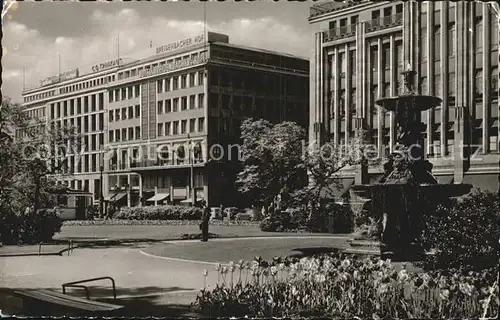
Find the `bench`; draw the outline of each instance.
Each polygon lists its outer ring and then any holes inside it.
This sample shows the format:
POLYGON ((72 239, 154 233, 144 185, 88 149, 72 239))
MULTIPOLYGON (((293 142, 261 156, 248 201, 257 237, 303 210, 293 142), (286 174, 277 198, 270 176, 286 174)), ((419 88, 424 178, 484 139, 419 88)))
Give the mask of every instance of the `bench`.
MULTIPOLYGON (((105 303, 73 296, 51 290, 43 289, 34 289, 32 290, 17 290, 13 292, 17 295, 35 301, 39 306, 43 303, 62 307, 62 309, 66 311, 73 310, 78 312, 93 313, 110 313, 122 309, 124 306, 105 303)), ((45 315, 48 308, 39 308, 45 315)))

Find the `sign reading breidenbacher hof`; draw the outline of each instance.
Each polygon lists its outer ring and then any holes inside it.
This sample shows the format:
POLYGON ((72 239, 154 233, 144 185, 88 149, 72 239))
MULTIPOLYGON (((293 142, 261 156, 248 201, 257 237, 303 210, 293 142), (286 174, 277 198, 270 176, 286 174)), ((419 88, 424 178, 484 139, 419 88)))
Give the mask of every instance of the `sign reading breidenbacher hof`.
POLYGON ((44 78, 40 80, 40 87, 45 86, 57 83, 63 81, 76 78, 79 76, 79 70, 78 68, 62 73, 61 73, 57 76, 52 76, 44 78))
POLYGON ((157 47, 156 50, 156 54, 159 54, 178 49, 192 45, 204 42, 205 39, 203 34, 197 36, 190 38, 185 39, 157 47))
POLYGON ((189 57, 189 58, 176 61, 155 67, 150 69, 144 70, 140 73, 140 77, 147 77, 168 72, 193 66, 206 62, 206 57, 205 52, 200 52, 198 55, 189 57))
POLYGON ((116 59, 108 61, 92 66, 92 71, 95 72, 103 71, 103 70, 111 68, 118 66, 122 63, 122 59, 120 58, 118 59, 116 59))

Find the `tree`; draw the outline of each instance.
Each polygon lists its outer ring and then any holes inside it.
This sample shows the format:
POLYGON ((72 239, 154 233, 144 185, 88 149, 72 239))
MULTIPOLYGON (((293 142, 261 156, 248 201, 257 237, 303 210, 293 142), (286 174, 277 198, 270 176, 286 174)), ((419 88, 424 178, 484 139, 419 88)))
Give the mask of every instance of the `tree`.
POLYGON ((54 175, 65 174, 69 173, 67 162, 68 158, 68 146, 73 145, 73 151, 79 151, 80 137, 74 126, 60 126, 52 125, 47 128, 44 122, 36 119, 27 119, 22 107, 8 99, 2 99, 2 105, 0 123, 0 141, 1 145, 0 156, 0 200, 17 203, 15 210, 19 210, 23 207, 32 207, 36 213, 41 208, 51 205, 51 189, 56 188, 57 180, 54 175), (25 135, 14 140, 14 131, 19 128, 25 135))
POLYGON ((269 201, 277 195, 282 194, 286 203, 287 196, 304 186, 306 181, 306 171, 302 160, 303 144, 306 134, 304 129, 292 122, 285 122, 274 125, 266 120, 261 120, 246 119, 241 126, 241 135, 243 140, 242 151, 243 168, 237 177, 238 190, 253 200, 255 204, 261 205, 269 201))
POLYGON ((378 161, 368 160, 373 151, 367 143, 366 138, 366 132, 360 129, 355 132, 354 136, 347 145, 337 145, 330 141, 319 146, 315 142, 309 145, 307 152, 304 153, 303 161, 309 177, 309 183, 307 187, 294 193, 294 197, 296 204, 308 204, 312 206, 311 212, 322 206, 321 198, 334 198, 335 190, 342 187, 340 174, 341 170, 348 168, 353 165, 374 163, 378 161))

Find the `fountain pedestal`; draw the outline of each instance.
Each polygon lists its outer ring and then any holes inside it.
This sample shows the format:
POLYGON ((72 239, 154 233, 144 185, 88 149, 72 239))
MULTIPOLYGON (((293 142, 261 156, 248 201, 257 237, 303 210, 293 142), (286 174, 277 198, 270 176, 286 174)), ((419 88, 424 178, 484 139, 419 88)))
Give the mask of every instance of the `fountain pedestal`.
POLYGON ((424 253, 419 243, 423 225, 422 219, 424 214, 432 214, 435 206, 446 198, 459 196, 469 192, 472 186, 461 184, 445 185, 439 184, 436 178, 432 174, 432 164, 424 158, 422 133, 426 129, 421 120, 421 112, 439 105, 442 101, 438 97, 418 95, 412 89, 416 72, 410 70, 402 73, 406 89, 403 95, 396 97, 377 100, 376 104, 393 113, 396 119, 397 131, 395 150, 384 165, 384 176, 376 183, 371 185, 365 184, 355 185, 351 187, 354 192, 370 198, 369 209, 371 217, 378 223, 377 241, 370 239, 352 239, 346 253, 377 254, 396 260, 411 260, 420 259, 424 253))

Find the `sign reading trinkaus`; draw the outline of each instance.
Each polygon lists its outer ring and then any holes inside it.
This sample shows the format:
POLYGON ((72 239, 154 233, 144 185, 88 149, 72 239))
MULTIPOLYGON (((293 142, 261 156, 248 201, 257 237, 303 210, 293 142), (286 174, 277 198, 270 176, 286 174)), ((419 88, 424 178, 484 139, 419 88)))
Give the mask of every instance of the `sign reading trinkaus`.
POLYGON ((92 66, 92 71, 95 72, 103 71, 103 70, 111 68, 118 66, 122 63, 122 59, 120 58, 118 59, 116 59, 108 61, 92 66))
POLYGON ((79 69, 77 68, 60 74, 56 76, 52 76, 44 78, 39 81, 41 87, 57 83, 63 81, 76 78, 79 76, 79 69))
POLYGON ((157 47, 156 50, 156 54, 159 54, 178 49, 189 46, 195 44, 202 43, 204 40, 204 36, 203 34, 194 37, 185 39, 157 47))
POLYGON ((199 55, 185 59, 164 64, 147 70, 143 70, 140 74, 140 78, 152 76, 176 70, 181 69, 200 64, 206 62, 206 56, 204 52, 199 54, 199 55))

